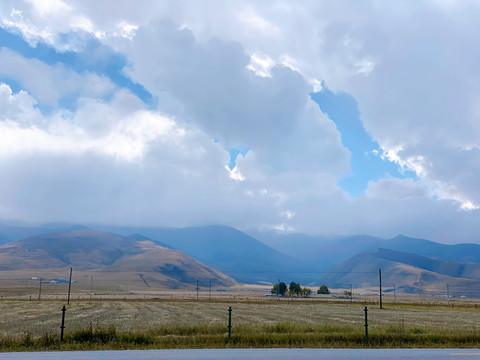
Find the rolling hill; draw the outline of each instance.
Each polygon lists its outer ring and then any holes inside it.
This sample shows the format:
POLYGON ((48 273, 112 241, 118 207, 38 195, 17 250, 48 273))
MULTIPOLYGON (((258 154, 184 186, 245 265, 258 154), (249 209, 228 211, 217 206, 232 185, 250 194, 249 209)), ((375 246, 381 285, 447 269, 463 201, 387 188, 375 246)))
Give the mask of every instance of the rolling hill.
POLYGON ((378 269, 382 268, 382 281, 385 288, 390 289, 394 286, 397 290, 416 293, 430 292, 445 293, 448 284, 452 291, 471 296, 480 296, 480 264, 456 262, 387 249, 378 248, 355 255, 334 268, 322 278, 323 282, 332 287, 339 287, 339 285, 353 284, 354 287, 378 287, 379 282, 378 269))
POLYGON ((285 281, 295 280, 304 283, 319 279, 315 267, 306 265, 303 261, 275 250, 254 238, 236 229, 226 226, 206 226, 202 227, 174 228, 151 228, 113 227, 103 228, 114 232, 124 234, 139 233, 150 238, 154 241, 169 245, 230 276, 241 282, 275 282, 279 277, 285 281))
POLYGON ((150 276, 155 275, 156 280, 162 282, 166 287, 179 288, 190 286, 197 280, 204 282, 214 280, 216 284, 226 286, 234 285, 235 281, 214 269, 205 265, 180 251, 159 245, 143 237, 138 241, 138 236, 130 237, 84 229, 80 230, 63 231, 37 235, 9 243, 0 247, 0 270, 6 271, 30 269, 64 269, 71 266, 77 270, 93 270, 105 273, 142 273, 142 278, 146 272, 150 276))

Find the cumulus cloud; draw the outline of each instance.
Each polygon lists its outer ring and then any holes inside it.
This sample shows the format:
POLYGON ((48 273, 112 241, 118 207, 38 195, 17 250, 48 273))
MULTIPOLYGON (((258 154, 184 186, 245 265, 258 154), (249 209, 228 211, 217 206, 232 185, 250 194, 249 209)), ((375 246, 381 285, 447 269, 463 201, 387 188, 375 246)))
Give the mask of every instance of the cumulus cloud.
POLYGON ((39 110, 35 106, 38 102, 25 91, 21 91, 14 95, 10 87, 5 84, 0 84, 0 120, 13 122, 18 125, 25 124, 32 124, 42 122, 42 116, 39 110))
POLYGON ((189 29, 180 30, 171 21, 159 21, 139 29, 127 52, 132 65, 129 74, 136 81, 145 85, 149 91, 159 96, 167 92, 181 103, 186 116, 229 149, 239 145, 253 149, 257 159, 275 171, 317 171, 329 166, 332 173, 339 175, 348 172, 348 154, 341 145, 339 135, 332 121, 322 114, 308 97, 308 87, 303 77, 297 72, 283 66, 275 66, 268 77, 259 76, 248 69, 250 59, 240 44, 235 42, 225 42, 215 39, 200 44, 189 29))
POLYGON ((194 6, 185 6, 169 13, 181 23, 186 23, 201 40, 213 37, 240 42, 248 54, 260 53, 278 65, 287 57, 309 84, 321 79, 331 89, 349 92, 357 99, 365 127, 386 152, 402 147, 403 151, 397 153, 400 165, 417 172, 420 180, 441 198, 459 201, 459 206, 479 205, 475 184, 470 181, 458 181, 480 170, 475 163, 459 161, 455 154, 462 153, 467 159, 480 145, 478 70, 477 62, 480 8, 476 2, 427 2, 409 1, 392 4, 374 2, 332 1, 301 2, 303 3, 280 2, 244 3, 226 7, 218 6, 223 15, 206 23, 204 13, 194 6), (239 14, 249 14, 276 31, 259 31, 257 26, 248 24, 239 14), (442 174, 435 172, 436 168, 442 168, 442 174))
POLYGON ((0 189, 14 189, 0 192, 0 211, 6 217, 41 220, 39 214, 50 214, 52 220, 95 220, 167 225, 224 223, 246 228, 253 226, 318 233, 366 233, 389 236, 399 232, 451 241, 473 240, 478 232, 479 198, 475 176, 479 173, 480 123, 477 53, 479 6, 474 2, 409 1, 393 3, 342 1, 247 1, 228 3, 216 0, 199 3, 188 1, 145 1, 140 5, 129 1, 78 1, 20 2, 7 0, 0 4, 0 27, 22 35, 33 47, 39 40, 61 51, 82 51, 92 36, 125 56, 128 65, 123 72, 155 95, 158 106, 152 110, 126 91, 119 91, 104 78, 92 73, 74 73, 62 65, 47 66, 34 59, 24 59, 10 50, 0 50, 0 71, 18 80, 24 90, 13 94, 8 86, 0 85, 0 112, 3 141, 1 171, 12 175, 1 179, 0 189), (320 86, 350 93, 358 103, 363 124, 381 148, 385 158, 416 174, 416 180, 381 179, 370 183, 365 196, 353 200, 339 188, 338 181, 349 172, 349 153, 341 144, 335 125, 309 98, 307 93, 320 86), (36 101, 55 105, 65 93, 75 94, 79 106, 75 111, 56 108, 48 117, 37 110, 36 101), (238 156, 235 170, 225 169, 231 148, 248 148, 247 154, 238 156), (40 81, 33 69, 40 69, 45 78, 40 81), (116 91, 111 100, 101 98, 116 91))
POLYGON ((79 38, 72 34, 76 31, 81 31, 87 33, 91 33, 95 32, 95 28, 89 19, 76 11, 74 7, 61 0, 47 0, 31 1, 29 0, 22 2, 8 0, 2 3, 2 15, 0 18, 0 23, 3 27, 15 32, 21 33, 24 38, 34 47, 40 41, 55 46, 63 51, 77 49, 79 38), (70 36, 61 36, 66 33, 70 33, 70 36))
POLYGON ((174 138, 181 136, 183 130, 175 127, 174 122, 166 117, 140 109, 130 109, 127 113, 124 107, 118 108, 114 106, 120 102, 128 102, 129 98, 133 96, 124 92, 119 92, 111 103, 107 104, 92 100, 85 100, 77 113, 60 112, 47 117, 43 116, 39 110, 35 108, 36 100, 24 91, 13 95, 8 85, 0 84, 0 101, 3 105, 0 115, 0 124, 2 140, 0 144, 0 156, 7 158, 21 154, 35 154, 40 153, 70 155, 80 155, 87 152, 91 152, 109 155, 126 160, 132 160, 143 157, 147 144, 154 139, 174 138), (97 130, 101 127, 102 131, 97 130))
MULTIPOLYGON (((246 209, 253 205, 253 199, 235 190, 236 183, 223 166, 228 160, 228 153, 208 136, 187 124, 181 126, 172 119, 144 108, 140 102, 129 99, 132 95, 121 91, 111 102, 98 102, 92 105, 87 100, 77 113, 53 114, 49 117, 22 126, 7 114, 0 117, 0 166, 2 174, 9 174, 0 180, 0 217, 13 217, 35 221, 50 221, 59 219, 73 221, 155 224, 178 226, 196 223, 212 223, 223 222, 246 226, 245 222, 259 214, 249 215, 246 209), (103 130, 93 129, 81 120, 88 115, 99 123, 105 122, 103 130)), ((24 92, 12 94, 8 86, 3 83, 0 87, 0 99, 6 108, 23 106, 23 113, 31 113, 41 118, 33 106, 34 100, 24 92), (28 101, 19 104, 26 97, 28 101)), ((255 206, 265 213, 265 222, 273 211, 273 203, 255 200, 255 206)))

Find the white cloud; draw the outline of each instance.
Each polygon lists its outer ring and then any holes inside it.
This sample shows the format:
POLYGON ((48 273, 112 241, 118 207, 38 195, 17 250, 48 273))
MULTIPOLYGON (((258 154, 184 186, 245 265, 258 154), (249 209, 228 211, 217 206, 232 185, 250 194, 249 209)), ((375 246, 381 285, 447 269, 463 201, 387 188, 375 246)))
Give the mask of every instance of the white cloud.
MULTIPOLYGON (((91 101, 85 101, 78 114, 60 113, 47 118, 43 117, 34 107, 35 101, 31 96, 24 92, 12 94, 10 88, 4 84, 0 84, 0 101, 3 105, 4 113, 0 113, 0 157, 9 158, 24 154, 44 153, 54 155, 80 155, 90 152, 107 155, 129 161, 141 158, 145 155, 147 145, 154 140, 170 141, 175 144, 185 131, 175 126, 173 121, 163 116, 144 110, 136 110, 132 109, 127 113, 121 113, 110 104, 96 103, 92 106, 91 101), (97 125, 104 124, 102 134, 90 127, 92 123, 97 125), (87 111, 90 124, 82 121, 87 111), (116 121, 109 121, 112 117, 116 121)), ((123 93, 119 93, 113 103, 127 99, 133 95, 123 93)))
POLYGON ((194 126, 147 109, 131 94, 121 90, 109 103, 85 98, 76 113, 62 112, 45 117, 35 109, 35 100, 25 92, 13 94, 7 85, 0 85, 0 92, 3 114, 0 118, 0 172, 9 176, 0 177, 0 217, 42 222, 48 221, 97 222, 167 226, 179 226, 223 223, 246 229, 253 227, 286 231, 304 231, 314 233, 346 234, 364 232, 388 237, 401 232, 447 241, 469 240, 474 236, 478 217, 478 210, 469 213, 459 212, 449 202, 433 200, 422 186, 411 180, 389 179, 370 184, 366 197, 351 200, 337 187, 337 178, 330 173, 294 171, 271 172, 266 169, 264 163, 257 160, 254 150, 238 158, 237 166, 231 173, 225 169, 229 154, 209 136, 194 126), (8 114, 25 113, 32 119, 25 122, 8 114), (234 178, 240 174, 243 181, 234 178), (451 236, 461 228, 461 233, 451 236))
POLYGON ((233 167, 235 168, 231 169, 227 166, 225 166, 226 170, 228 171, 231 178, 237 181, 243 181, 246 179, 240 172, 238 168, 239 167, 233 167))
POLYGON ((37 99, 41 102, 50 105, 55 105, 59 99, 69 95, 97 98, 101 98, 113 92, 115 86, 108 78, 89 72, 77 73, 67 68, 61 64, 57 64, 52 66, 34 58, 30 59, 25 58, 17 53, 6 48, 0 48, 0 76, 7 77, 17 81, 37 99))
POLYGON ((78 47, 64 40, 60 34, 75 31, 80 31, 88 33, 95 33, 95 28, 91 21, 86 17, 81 14, 72 6, 60 0, 26 0, 22 3, 7 0, 2 7, 3 12, 10 7, 10 16, 0 16, 0 25, 5 28, 21 33, 23 36, 31 45, 36 46, 38 41, 42 41, 46 43, 57 47, 63 51, 75 49, 78 47))
POLYGON ((153 23, 139 30, 127 53, 132 65, 129 74, 136 81, 143 84, 152 93, 159 96, 167 92, 181 103, 186 116, 226 147, 243 146, 254 150, 257 160, 263 163, 273 171, 312 171, 329 167, 330 172, 340 175, 348 171, 348 154, 342 146, 339 135, 332 121, 322 114, 308 97, 308 86, 300 74, 286 67, 278 66, 271 68, 269 77, 257 76, 247 69, 250 60, 238 43, 213 40, 206 43, 198 43, 189 29, 178 30, 174 23, 165 21, 153 23), (151 44, 162 44, 157 47, 151 44))
POLYGON ((259 33, 263 36, 270 36, 275 34, 279 32, 279 28, 258 14, 254 8, 250 7, 246 7, 237 13, 238 18, 243 25, 250 31, 255 31, 259 33))
POLYGON ((228 153, 208 136, 189 124, 182 124, 155 111, 148 110, 131 94, 121 90, 109 103, 85 99, 76 113, 60 112, 45 117, 34 108, 35 100, 25 92, 13 94, 7 85, 1 84, 0 91, 3 114, 0 118, 0 172, 9 175, 0 178, 0 218, 17 218, 32 221, 64 221, 125 223, 149 225, 178 226, 221 222, 243 227, 261 218, 265 222, 273 222, 275 205, 270 198, 252 199, 244 194, 224 168, 224 164, 228 162, 228 153), (31 115, 33 121, 21 122, 7 114, 18 112, 31 115))
MULTIPOLYGON (((55 205, 67 207, 61 200, 72 196, 83 208, 64 216, 105 216, 114 208, 111 219, 126 219, 133 214, 146 223, 165 224, 222 222, 245 227, 249 224, 321 233, 362 232, 393 236, 396 231, 421 236, 442 236, 445 241, 457 231, 463 239, 473 239, 478 229, 478 183, 480 143, 478 45, 480 9, 475 2, 410 1, 391 3, 346 1, 255 1, 235 2, 148 1, 142 2, 86 1, 22 3, 7 1, 0 3, 0 26, 20 33, 32 44, 41 40, 59 49, 82 49, 86 38, 93 36, 125 55, 129 64, 126 73, 158 97, 158 110, 146 110, 136 98, 119 94, 110 102, 92 100, 112 90, 105 80, 89 73, 73 74, 61 66, 48 67, 2 49, 4 72, 15 75, 29 93, 10 94, 8 89, 0 86, 4 134, 25 140, 38 154, 10 146, 1 165, 16 181, 33 162, 44 165, 40 181, 42 193, 54 195, 59 184, 55 177, 64 178, 86 193, 96 194, 97 201, 75 197, 72 188, 67 185, 55 205), (383 156, 416 173, 419 181, 384 179, 370 183, 366 196, 353 200, 337 187, 338 179, 349 172, 349 156, 332 121, 308 99, 309 90, 323 86, 351 93, 358 102, 363 124, 384 151, 383 156), (36 110, 35 101, 55 104, 64 92, 80 92, 79 109, 74 114, 59 110, 47 119, 36 110), (228 153, 223 149, 240 146, 250 149, 245 157, 239 156, 235 170, 226 172, 228 153), (38 67, 47 74, 41 82, 32 69, 38 67), (120 189, 126 193, 112 205, 108 205, 120 189), (55 156, 51 160, 46 156, 48 145, 55 156), (145 194, 160 194, 157 199, 145 194), (472 211, 458 211, 459 206, 472 211)), ((41 212, 40 194, 26 191, 37 203, 31 204, 25 195, 18 203, 4 201, 26 218, 41 212)), ((4 179, 4 188, 25 189, 4 179)), ((34 188, 33 180, 23 180, 34 188)))
POLYGON ((390 179, 382 179, 376 182, 370 182, 366 194, 367 196, 372 198, 387 199, 405 199, 414 197, 419 198, 424 198, 428 195, 425 188, 419 184, 410 179, 400 179, 392 178, 390 179))
POLYGON ((252 54, 250 57, 250 64, 246 67, 250 70, 254 71, 256 75, 263 77, 271 77, 271 73, 270 71, 271 69, 275 64, 273 60, 267 56, 264 56, 256 54, 252 54))
POLYGON ((37 103, 35 99, 30 96, 26 91, 22 91, 14 95, 10 87, 6 84, 0 83, 0 121, 12 121, 20 125, 23 124, 33 124, 42 122, 42 117, 40 111, 34 107, 37 103))

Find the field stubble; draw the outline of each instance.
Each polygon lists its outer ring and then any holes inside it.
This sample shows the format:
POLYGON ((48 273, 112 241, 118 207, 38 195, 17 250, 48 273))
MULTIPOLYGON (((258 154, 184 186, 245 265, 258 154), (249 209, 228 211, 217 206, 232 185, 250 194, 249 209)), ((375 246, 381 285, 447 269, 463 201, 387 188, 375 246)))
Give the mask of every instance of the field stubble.
MULTIPOLYGON (((122 332, 152 331, 160 327, 171 326, 193 326, 219 324, 226 325, 228 314, 227 310, 230 305, 233 309, 232 320, 234 326, 283 323, 317 325, 362 327, 364 323, 364 306, 359 304, 339 303, 316 301, 305 302, 299 301, 278 301, 273 299, 269 301, 221 301, 145 300, 75 300, 67 307, 66 320, 66 331, 74 331, 87 328, 91 326, 113 327, 122 332)), ((385 309, 379 309, 378 305, 369 307, 368 315, 370 328, 381 327, 413 327, 425 329, 453 329, 464 332, 475 332, 480 322, 480 312, 473 308, 449 308, 433 306, 431 307, 395 304, 385 304, 385 309)), ((60 300, 2 300, 0 304, 1 319, 0 330, 3 336, 18 336, 27 332, 34 337, 42 336, 46 333, 58 333, 61 317, 61 309, 65 302, 60 300)))

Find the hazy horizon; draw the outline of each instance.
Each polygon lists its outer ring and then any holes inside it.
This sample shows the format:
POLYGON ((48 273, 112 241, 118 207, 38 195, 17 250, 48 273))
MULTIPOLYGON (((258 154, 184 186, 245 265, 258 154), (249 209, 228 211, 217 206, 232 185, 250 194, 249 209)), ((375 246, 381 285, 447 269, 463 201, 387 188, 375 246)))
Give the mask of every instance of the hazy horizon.
POLYGON ((255 228, 245 229, 238 228, 227 224, 212 224, 185 226, 164 226, 124 224, 92 223, 74 223, 64 222, 32 223, 23 221, 8 219, 0 219, 0 225, 15 227, 37 228, 41 229, 50 230, 53 232, 75 230, 76 227, 84 227, 91 230, 111 233, 116 234, 118 229, 126 229, 139 230, 138 234, 143 235, 141 229, 184 229, 218 227, 232 228, 256 239, 270 246, 278 240, 292 236, 301 236, 303 239, 308 240, 326 242, 339 240, 354 237, 372 237, 384 240, 391 240, 400 237, 415 238, 432 241, 440 244, 453 245, 467 243, 476 244, 480 244, 480 241, 473 237, 471 241, 459 241, 455 238, 443 239, 419 237, 404 233, 400 233, 389 235, 379 235, 363 233, 345 234, 340 232, 336 233, 319 233, 311 234, 294 231, 284 231, 273 229, 259 229, 255 228))

